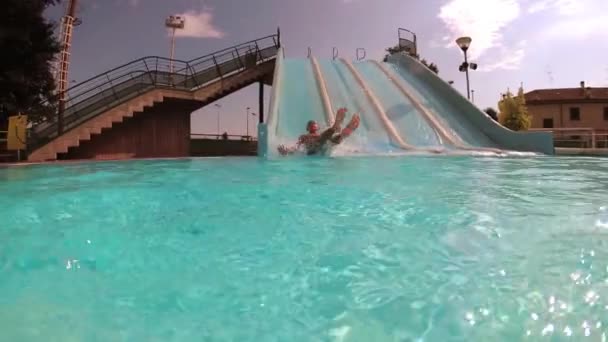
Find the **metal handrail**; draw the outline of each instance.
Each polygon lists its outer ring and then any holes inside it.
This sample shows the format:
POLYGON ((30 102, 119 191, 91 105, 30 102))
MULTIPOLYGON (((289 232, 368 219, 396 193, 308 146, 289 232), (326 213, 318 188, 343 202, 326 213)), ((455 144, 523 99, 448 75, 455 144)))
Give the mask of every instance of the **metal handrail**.
POLYGON ((571 143, 584 142, 586 148, 586 142, 589 142, 589 148, 597 148, 598 142, 602 142, 604 145, 604 149, 608 144, 608 129, 598 129, 587 127, 575 128, 577 127, 565 127, 563 128, 533 128, 528 131, 533 131, 550 132, 553 134, 555 143, 566 142, 571 143))
MULTIPOLYGON (((210 137, 218 139, 216 140, 220 140, 225 136, 222 134, 217 134, 197 133, 191 133, 190 136, 193 137, 203 137, 201 138, 210 137)), ((239 138, 242 140, 246 140, 253 141, 257 140, 255 136, 247 135, 243 135, 227 134, 226 137, 229 138, 239 138)))
MULTIPOLYGON (((140 58, 111 69, 72 86, 65 91, 67 93, 74 89, 99 77, 113 72, 135 63, 148 59, 155 58, 170 61, 170 59, 168 58, 156 56, 146 56, 140 58)), ((201 56, 189 61, 184 61, 176 59, 173 59, 174 62, 182 63, 186 64, 195 62, 200 59, 207 58, 212 56, 240 46, 250 44, 261 40, 265 40, 269 38, 274 38, 279 36, 275 34, 253 40, 243 43, 221 50, 205 55, 201 56)))
POLYGON ((398 34, 399 46, 402 47, 402 41, 406 41, 412 43, 413 45, 414 51, 410 51, 410 53, 417 54, 417 37, 415 33, 414 32, 407 29, 402 28, 398 28, 398 34), (402 37, 402 32, 406 32, 410 34, 413 38, 412 40, 405 38, 402 37))
POLYGON ((165 87, 187 90, 193 90, 207 83, 276 57, 280 44, 279 32, 278 34, 268 36, 236 45, 187 61, 178 60, 155 56, 143 57, 101 73, 67 89, 64 94, 65 102, 64 109, 61 113, 64 130, 58 125, 58 117, 48 118, 41 122, 34 122, 30 131, 34 148, 73 128, 84 119, 89 119, 102 112, 143 92, 150 88, 165 87), (173 63, 173 71, 168 67, 173 63))
POLYGON ((361 61, 361 60, 365 59, 366 55, 366 50, 363 48, 357 48, 356 51, 356 57, 357 61, 361 61), (361 57, 360 52, 362 52, 363 53, 361 57))

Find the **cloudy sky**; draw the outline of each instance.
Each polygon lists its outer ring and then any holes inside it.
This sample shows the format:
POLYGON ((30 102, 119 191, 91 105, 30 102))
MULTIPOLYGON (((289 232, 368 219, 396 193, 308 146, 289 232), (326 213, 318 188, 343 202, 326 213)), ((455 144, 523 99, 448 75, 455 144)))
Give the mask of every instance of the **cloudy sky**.
MULTIPOLYGON (((464 74, 457 72, 463 56, 453 41, 460 35, 472 36, 471 58, 481 67, 470 75, 478 106, 495 106, 500 93, 509 87, 514 90, 522 81, 526 90, 550 87, 575 87, 584 79, 589 86, 608 86, 608 1, 602 0, 252 0, 81 0, 79 15, 84 22, 74 32, 70 79, 79 81, 139 57, 150 55, 169 56, 170 41, 163 25, 166 15, 181 14, 187 17, 187 26, 176 42, 176 58, 186 60, 246 41, 274 33, 279 25, 287 58, 305 58, 309 45, 317 57, 330 59, 333 46, 338 47, 342 57, 354 58, 356 48, 366 48, 367 58, 380 59, 386 46, 397 44, 396 29, 403 26, 417 33, 422 57, 439 64, 441 78, 454 81, 458 90, 465 91, 464 74)), ((245 107, 257 108, 257 88, 251 87, 222 100, 222 130, 234 134, 245 133, 245 107)), ((193 115, 193 132, 216 133, 216 112, 212 105, 193 115)), ((50 18, 58 19, 64 10, 60 5, 47 11, 50 18)))

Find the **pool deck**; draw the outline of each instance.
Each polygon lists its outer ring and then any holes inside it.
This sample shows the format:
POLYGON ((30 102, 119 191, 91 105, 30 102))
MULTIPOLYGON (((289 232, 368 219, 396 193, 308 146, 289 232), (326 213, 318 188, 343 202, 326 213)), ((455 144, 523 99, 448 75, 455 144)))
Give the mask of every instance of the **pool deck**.
POLYGON ((112 159, 83 159, 65 160, 41 162, 14 162, 6 163, 0 162, 0 169, 6 167, 20 167, 36 165, 67 165, 71 164, 94 163, 120 162, 133 161, 147 161, 180 160, 212 159, 231 158, 253 158, 250 156, 206 156, 202 157, 196 156, 189 156, 187 157, 169 157, 147 158, 136 158, 126 159, 122 158, 112 159))
POLYGON ((604 157, 608 157, 608 148, 555 148, 555 154, 559 156, 585 156, 604 157))
MULTIPOLYGON (((0 162, 0 168, 5 167, 36 165, 47 164, 51 165, 64 164, 89 163, 92 162, 113 162, 129 160, 169 160, 192 159, 219 158, 230 158, 247 157, 245 156, 191 156, 187 157, 177 157, 173 158, 169 157, 165 158, 123 158, 93 159, 67 160, 47 162, 7 162, 9 163, 0 162)), ((608 157, 608 148, 597 148, 593 149, 589 148, 555 148, 555 156, 578 156, 601 157, 608 157)))

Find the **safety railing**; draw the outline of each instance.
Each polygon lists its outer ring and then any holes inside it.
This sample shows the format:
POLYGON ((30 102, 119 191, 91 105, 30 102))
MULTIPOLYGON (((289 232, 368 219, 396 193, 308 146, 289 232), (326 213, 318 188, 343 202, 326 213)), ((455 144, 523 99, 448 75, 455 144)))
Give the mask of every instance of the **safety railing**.
POLYGON ((7 149, 8 131, 0 131, 0 162, 10 162, 16 160, 16 154, 14 151, 10 151, 7 149))
POLYGON ((578 148, 589 148, 593 149, 598 148, 608 148, 608 130, 602 129, 600 130, 592 128, 539 128, 535 129, 529 129, 529 131, 538 131, 551 132, 553 135, 555 147, 578 148))
POLYGON ((366 56, 366 50, 363 48, 357 48, 356 51, 356 60, 358 61, 362 61, 366 56))
MULTIPOLYGON (((144 57, 105 72, 69 88, 63 95, 63 102, 57 115, 40 122, 33 122, 30 131, 30 149, 38 147, 87 120, 154 88, 169 88, 185 90, 194 90, 215 81, 274 58, 280 46, 280 33, 233 46, 189 61, 173 60, 161 57, 144 57)), ((57 99, 62 98, 58 94, 57 99)))
POLYGON ((399 47, 403 48, 413 55, 417 55, 417 37, 415 33, 409 30, 402 28, 398 28, 398 33, 399 47))
POLYGON ((252 141, 256 141, 258 137, 247 135, 242 135, 220 134, 211 134, 195 133, 191 133, 190 136, 194 139, 204 139, 227 140, 231 140, 252 141))

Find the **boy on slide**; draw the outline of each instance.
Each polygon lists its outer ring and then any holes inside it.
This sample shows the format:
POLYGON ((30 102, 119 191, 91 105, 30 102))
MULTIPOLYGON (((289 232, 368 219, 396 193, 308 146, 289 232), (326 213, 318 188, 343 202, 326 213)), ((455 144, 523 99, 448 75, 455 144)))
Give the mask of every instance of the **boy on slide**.
POLYGON ((338 145, 346 138, 352 134, 358 127, 360 122, 360 118, 358 114, 354 114, 351 120, 345 128, 341 129, 347 110, 346 108, 340 108, 337 112, 335 122, 333 126, 318 134, 319 126, 314 120, 310 120, 307 124, 306 129, 309 132, 300 136, 295 147, 290 148, 280 145, 278 148, 279 153, 282 155, 294 154, 303 144, 305 146, 308 155, 313 155, 325 151, 328 141, 338 145))

